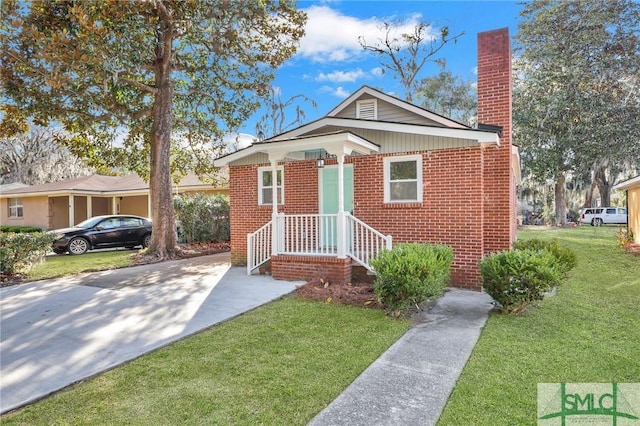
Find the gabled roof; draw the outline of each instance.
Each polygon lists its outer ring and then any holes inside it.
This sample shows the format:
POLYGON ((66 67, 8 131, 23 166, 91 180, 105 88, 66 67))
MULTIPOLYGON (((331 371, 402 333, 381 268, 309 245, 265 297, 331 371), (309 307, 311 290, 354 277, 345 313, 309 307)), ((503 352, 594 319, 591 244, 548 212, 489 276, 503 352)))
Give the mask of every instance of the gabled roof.
POLYGON ((248 147, 216 159, 213 165, 220 167, 257 153, 265 153, 273 157, 296 159, 295 155, 280 154, 283 148, 289 153, 316 150, 320 148, 328 149, 317 144, 327 143, 334 149, 335 138, 346 137, 343 141, 355 142, 358 147, 355 151, 367 154, 379 151, 379 146, 365 139, 356 133, 358 129, 383 131, 393 133, 429 136, 476 141, 483 146, 492 145, 499 146, 500 137, 497 131, 482 129, 475 129, 404 101, 367 86, 363 86, 323 117, 294 129, 253 144, 248 147), (379 99, 412 115, 420 117, 420 124, 404 122, 367 119, 339 116, 340 112, 364 95, 379 99), (344 129, 337 132, 328 133, 322 132, 328 128, 344 129), (423 123, 436 123, 431 125, 423 123))
MULTIPOLYGON (((117 176, 91 175, 77 178, 64 180, 45 184, 28 186, 4 191, 3 189, 1 196, 6 197, 65 194, 77 193, 103 195, 117 193, 126 193, 145 192, 149 190, 149 184, 137 175, 117 176)), ((187 189, 215 189, 215 186, 203 182, 194 174, 187 174, 180 182, 177 188, 182 190, 187 189)))
POLYGON ((425 118, 436 122, 446 127, 470 129, 470 127, 451 119, 417 106, 395 97, 391 96, 371 87, 365 85, 344 100, 336 107, 327 114, 327 117, 334 117, 362 96, 366 94, 389 103, 397 107, 421 116, 425 118))

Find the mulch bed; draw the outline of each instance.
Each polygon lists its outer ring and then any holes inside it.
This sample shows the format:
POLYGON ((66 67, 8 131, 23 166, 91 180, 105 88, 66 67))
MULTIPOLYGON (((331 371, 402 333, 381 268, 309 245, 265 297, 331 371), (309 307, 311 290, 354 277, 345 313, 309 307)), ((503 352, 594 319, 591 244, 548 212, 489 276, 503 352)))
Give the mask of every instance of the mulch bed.
POLYGON ((336 303, 371 308, 381 309, 382 307, 376 302, 372 284, 360 281, 344 284, 335 284, 327 282, 322 279, 317 279, 300 286, 295 290, 298 297, 332 303, 336 303))

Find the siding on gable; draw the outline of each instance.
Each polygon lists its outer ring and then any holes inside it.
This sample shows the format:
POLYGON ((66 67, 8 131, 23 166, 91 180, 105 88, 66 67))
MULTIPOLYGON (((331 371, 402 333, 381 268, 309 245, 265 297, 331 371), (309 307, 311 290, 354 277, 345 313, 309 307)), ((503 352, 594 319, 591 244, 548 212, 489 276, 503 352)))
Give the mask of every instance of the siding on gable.
POLYGON ((313 132, 312 134, 319 134, 333 132, 342 130, 349 131, 380 146, 380 153, 397 153, 415 151, 428 151, 444 149, 476 147, 479 146, 477 141, 468 139, 439 137, 435 136, 388 132, 384 131, 352 128, 341 128, 333 126, 328 126, 313 132))
POLYGON ((231 166, 254 165, 255 164, 268 164, 270 163, 269 159, 268 154, 264 153, 256 153, 249 156, 244 157, 230 163, 228 164, 231 166))
MULTIPOLYGON (((378 121, 394 122, 401 123, 423 125, 427 125, 443 127, 441 124, 411 112, 379 99, 377 101, 378 121)), ((356 118, 356 102, 359 101, 371 99, 377 99, 366 96, 362 96, 342 110, 336 117, 354 119, 356 118)))

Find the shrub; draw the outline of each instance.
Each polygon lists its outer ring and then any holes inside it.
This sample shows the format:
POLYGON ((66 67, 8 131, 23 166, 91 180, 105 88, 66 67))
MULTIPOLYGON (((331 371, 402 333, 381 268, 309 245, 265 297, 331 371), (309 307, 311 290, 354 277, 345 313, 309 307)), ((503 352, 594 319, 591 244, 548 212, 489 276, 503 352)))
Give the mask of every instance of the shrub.
POLYGON ((549 250, 518 249, 500 252, 484 258, 480 263, 480 271, 482 279, 482 284, 486 292, 499 304, 504 312, 522 312, 533 302, 542 299, 546 291, 560 283, 564 273, 561 264, 549 250))
POLYGON ((633 230, 630 228, 619 226, 616 234, 619 247, 624 247, 628 244, 634 242, 634 237, 633 230))
POLYGON ((535 250, 533 251, 545 250, 551 253, 558 263, 558 266, 562 273, 565 275, 577 265, 577 254, 572 250, 560 245, 557 239, 546 240, 540 239, 529 239, 525 240, 519 240, 513 243, 513 249, 518 250, 535 250))
POLYGON ((228 197, 223 195, 197 194, 193 195, 179 195, 174 198, 174 205, 176 212, 176 217, 179 223, 178 230, 178 237, 181 242, 224 242, 229 241, 230 236, 229 201, 228 197))
POLYGON ((28 272, 32 265, 43 257, 47 252, 51 250, 51 246, 56 236, 52 233, 36 232, 34 233, 0 233, 0 272, 4 275, 11 275, 21 272, 28 272))
POLYGON ((18 233, 27 233, 42 232, 42 229, 37 227, 30 226, 12 225, 2 225, 4 226, 0 226, 0 232, 4 232, 9 233, 7 232, 18 233))
POLYGON ((439 296, 444 290, 450 279, 450 267, 454 257, 452 249, 448 246, 411 243, 397 244, 392 250, 383 251, 378 258, 370 261, 376 272, 376 278, 374 282, 374 291, 377 299, 387 310, 391 315, 398 316, 412 306, 417 305, 431 297, 439 296))

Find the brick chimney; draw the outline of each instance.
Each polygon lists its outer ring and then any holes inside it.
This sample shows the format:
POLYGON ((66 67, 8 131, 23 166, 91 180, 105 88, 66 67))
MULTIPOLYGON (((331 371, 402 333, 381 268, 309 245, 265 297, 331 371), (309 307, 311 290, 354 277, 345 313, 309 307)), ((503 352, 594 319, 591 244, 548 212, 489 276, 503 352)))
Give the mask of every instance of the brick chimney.
POLYGON ((478 128, 498 126, 502 129, 500 139, 500 147, 490 147, 484 149, 484 231, 484 254, 509 249, 516 236, 516 185, 512 161, 512 143, 511 139, 512 121, 512 77, 510 40, 508 28, 478 33, 478 128))

